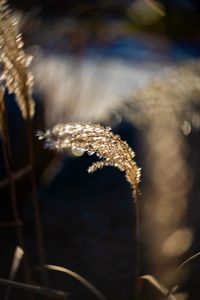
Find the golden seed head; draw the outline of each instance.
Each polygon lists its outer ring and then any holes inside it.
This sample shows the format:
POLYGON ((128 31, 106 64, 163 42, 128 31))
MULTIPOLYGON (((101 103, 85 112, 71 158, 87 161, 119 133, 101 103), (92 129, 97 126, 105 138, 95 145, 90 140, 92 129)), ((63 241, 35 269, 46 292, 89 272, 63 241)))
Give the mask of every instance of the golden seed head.
POLYGON ((120 171, 125 172, 126 177, 132 188, 134 192, 135 197, 138 198, 138 186, 140 179, 140 170, 134 160, 135 155, 133 151, 125 141, 122 141, 120 137, 112 132, 110 127, 104 127, 98 124, 82 123, 71 123, 67 124, 59 124, 55 126, 52 130, 49 130, 45 133, 38 132, 39 139, 46 138, 46 144, 47 148, 55 149, 58 151, 64 151, 70 148, 73 149, 77 149, 83 152, 86 152, 90 155, 95 154, 102 160, 94 163, 89 167, 88 172, 93 172, 100 168, 102 168, 105 166, 112 166, 117 167, 120 171))
POLYGON ((23 49, 23 42, 21 36, 18 31, 18 26, 17 22, 11 13, 7 4, 5 0, 0 0, 0 62, 3 66, 3 71, 1 77, 2 80, 4 80, 9 92, 15 94, 17 103, 24 119, 34 116, 34 102, 32 98, 32 94, 33 78, 32 73, 28 69, 31 60, 29 56, 26 55, 23 49))

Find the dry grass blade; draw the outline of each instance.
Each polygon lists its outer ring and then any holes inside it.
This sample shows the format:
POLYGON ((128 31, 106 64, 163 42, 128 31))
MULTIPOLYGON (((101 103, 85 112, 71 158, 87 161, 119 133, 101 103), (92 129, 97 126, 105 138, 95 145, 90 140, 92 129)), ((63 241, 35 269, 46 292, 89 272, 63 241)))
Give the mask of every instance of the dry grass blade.
POLYGON ((186 260, 178 267, 175 273, 176 275, 188 264, 194 260, 200 257, 200 252, 197 253, 186 260))
POLYGON ((23 44, 21 36, 18 31, 17 22, 14 17, 13 17, 5 0, 0 0, 0 62, 3 66, 3 71, 1 79, 4 80, 9 92, 15 94, 17 103, 24 119, 26 119, 34 115, 34 102, 32 98, 32 94, 33 78, 32 73, 28 69, 31 60, 29 56, 26 55, 23 49, 23 44))
POLYGON ((78 274, 74 272, 73 271, 63 267, 52 265, 45 265, 44 267, 48 269, 48 270, 52 270, 64 273, 72 277, 81 283, 91 291, 98 299, 102 300, 106 300, 105 296, 93 285, 88 281, 84 278, 78 274))
POLYGON ((61 291, 48 288, 34 285, 27 284, 19 282, 9 280, 0 278, 0 285, 2 285, 12 287, 14 288, 23 290, 36 293, 42 295, 49 297, 60 299, 67 299, 68 297, 68 293, 66 292, 61 291))
POLYGON ((46 144, 47 148, 55 149, 58 151, 65 151, 70 148, 71 149, 75 149, 83 153, 86 152, 90 155, 95 154, 102 160, 93 164, 93 165, 89 167, 88 172, 93 172, 100 168, 102 168, 105 166, 112 166, 117 167, 120 171, 125 172, 126 177, 128 182, 130 183, 134 193, 136 201, 138 197, 138 186, 140 179, 140 170, 134 160, 135 154, 126 142, 121 140, 119 136, 113 133, 109 127, 104 127, 100 125, 96 124, 84 123, 71 123, 67 124, 59 124, 55 126, 52 130, 48 130, 46 133, 38 132, 39 139, 46 138, 46 144))
POLYGON ((168 289, 169 288, 167 288, 157 280, 154 276, 150 275, 143 275, 145 276, 141 276, 140 279, 148 281, 151 285, 159 291, 162 295, 166 297, 170 300, 177 300, 175 296, 173 295, 172 294, 168 289))
MULTIPOLYGON (((19 267, 23 258, 24 252, 22 248, 18 246, 17 246, 15 250, 14 256, 13 257, 13 261, 11 267, 10 273, 9 276, 9 280, 13 280, 14 279, 18 269, 19 269, 19 267)), ((7 300, 9 296, 11 289, 11 287, 8 287, 5 293, 4 300, 7 300)))
MULTIPOLYGON (((181 264, 179 266, 176 270, 175 272, 175 276, 176 278, 178 274, 179 275, 182 270, 190 263, 194 260, 200 257, 200 252, 199 252, 194 255, 190 257, 181 264)), ((169 294, 171 295, 172 294, 176 292, 179 287, 179 285, 177 285, 175 286, 171 289, 169 294)), ((187 298, 187 293, 186 295, 184 294, 183 293, 183 297, 186 297, 182 299, 185 299, 187 298)))

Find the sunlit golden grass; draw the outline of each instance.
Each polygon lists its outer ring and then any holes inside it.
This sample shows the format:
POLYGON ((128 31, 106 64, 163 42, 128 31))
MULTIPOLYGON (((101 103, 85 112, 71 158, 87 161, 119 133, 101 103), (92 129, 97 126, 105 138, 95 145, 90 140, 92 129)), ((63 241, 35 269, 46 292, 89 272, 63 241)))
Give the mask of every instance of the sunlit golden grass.
MULTIPOLYGON (((104 127, 98 124, 86 123, 73 123, 59 124, 45 132, 38 132, 39 139, 45 139, 46 147, 59 152, 67 152, 70 148, 78 157, 85 153, 89 155, 95 154, 100 159, 88 168, 88 172, 93 172, 106 166, 116 167, 123 172, 132 189, 136 213, 136 244, 142 239, 148 247, 146 254, 152 267, 152 275, 140 276, 138 269, 136 281, 147 281, 165 297, 171 300, 185 299, 185 294, 178 292, 179 284, 179 274, 184 275, 185 269, 190 262, 199 257, 198 253, 179 265, 182 256, 190 247, 193 241, 193 231, 184 224, 184 219, 192 180, 187 162, 187 147, 180 129, 187 135, 191 132, 192 127, 200 128, 200 117, 195 108, 199 108, 200 87, 199 66, 199 61, 196 65, 192 63, 178 68, 163 79, 154 80, 145 88, 135 93, 122 109, 122 114, 141 129, 143 144, 147 154, 144 160, 148 169, 147 174, 148 182, 144 190, 144 224, 146 231, 143 237, 139 236, 139 214, 138 210, 140 170, 135 160, 135 154, 126 142, 121 139, 119 135, 113 133, 110 127, 104 127)), ((0 0, 0 60, 2 67, 0 94, 0 130, 7 177, 3 182, 3 186, 8 185, 12 206, 18 246, 17 245, 10 271, 9 279, 0 279, 0 284, 8 286, 5 298, 9 295, 11 287, 39 294, 63 298, 67 298, 67 293, 44 287, 48 283, 44 275, 43 286, 31 284, 31 270, 27 255, 17 202, 17 195, 15 185, 15 181, 20 172, 14 174, 12 162, 12 150, 10 146, 9 128, 7 122, 5 89, 14 94, 20 111, 28 126, 28 138, 29 144, 26 151, 30 151, 30 160, 28 166, 28 173, 33 174, 34 167, 33 150, 31 139, 33 135, 29 122, 35 113, 34 102, 32 98, 33 76, 29 69, 31 58, 25 53, 21 36, 18 31, 17 23, 9 9, 6 1, 0 0), (24 264, 23 274, 25 283, 15 281, 15 277, 20 265, 24 264)), ((37 205, 35 181, 32 175, 32 188, 34 211, 36 218, 37 244, 40 269, 47 269, 66 273, 83 284, 100 299, 105 299, 101 292, 89 282, 78 274, 64 267, 45 264, 45 257, 43 249, 43 238, 41 233, 40 216, 37 205)), ((136 250, 136 265, 139 264, 139 254, 136 250)))
MULTIPOLYGON (((15 98, 23 119, 25 119, 25 123, 27 144, 27 150, 29 162, 27 163, 31 168, 28 176, 31 184, 31 198, 34 212, 37 243, 38 257, 41 264, 45 264, 45 257, 43 243, 43 238, 41 225, 40 214, 37 198, 36 182, 35 178, 34 167, 35 162, 34 157, 33 135, 32 126, 32 120, 31 120, 35 113, 35 103, 32 97, 33 77, 29 69, 31 58, 25 54, 21 34, 18 29, 18 25, 16 20, 8 5, 6 0, 0 0, 0 58, 1 76, 0 87, 1 91, 0 98, 0 124, 2 136, 2 145, 5 168, 7 179, 7 183, 9 187, 9 193, 11 201, 11 207, 15 225, 14 227, 18 245, 24 250, 24 258, 22 262, 24 276, 24 280, 29 283, 31 282, 31 274, 30 267, 27 255, 25 239, 21 227, 16 224, 21 224, 20 217, 15 180, 14 163, 12 148, 10 138, 8 114, 6 109, 7 105, 4 95, 5 87, 9 93, 14 94, 15 98)), ((47 279, 43 271, 42 277, 43 283, 47 284, 47 279)))
POLYGON ((86 152, 90 155, 95 153, 102 160, 94 163, 93 165, 89 167, 88 172, 93 172, 100 168, 102 168, 105 166, 113 166, 117 168, 121 171, 125 173, 126 178, 131 185, 134 195, 137 200, 138 196, 138 186, 140 179, 140 169, 138 168, 136 163, 133 159, 135 155, 132 149, 128 145, 125 141, 122 141, 120 137, 112 132, 110 127, 104 127, 97 124, 83 123, 70 123, 68 124, 60 124, 55 126, 52 130, 48 130, 46 133, 38 132, 39 139, 46 138, 46 147, 59 151, 63 151, 69 149, 76 149, 82 153, 86 152))
POLYGON ((141 89, 139 89, 129 97, 127 101, 120 106, 120 113, 131 121, 140 128, 148 127, 152 124, 155 126, 175 126, 181 128, 184 134, 188 135, 192 128, 197 129, 200 127, 200 107, 199 103, 200 95, 200 60, 195 61, 189 61, 165 72, 160 78, 152 79, 146 86, 141 89))
POLYGON ((34 115, 34 102, 32 98, 32 94, 33 78, 32 74, 28 68, 32 58, 25 54, 23 47, 23 43, 21 35, 18 31, 17 22, 11 13, 6 1, 0 0, 0 61, 3 66, 3 70, 1 78, 4 82, 10 93, 14 93, 16 96, 16 100, 23 117, 25 119, 34 115))

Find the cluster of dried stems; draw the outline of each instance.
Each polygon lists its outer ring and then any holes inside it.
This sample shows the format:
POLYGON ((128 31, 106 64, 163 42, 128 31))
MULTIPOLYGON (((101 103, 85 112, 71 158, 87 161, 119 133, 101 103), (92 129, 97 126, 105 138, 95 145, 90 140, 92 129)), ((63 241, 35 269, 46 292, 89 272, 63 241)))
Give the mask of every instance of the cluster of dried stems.
MULTIPOLYGON (((183 168, 181 164, 184 159, 183 142, 178 132, 178 122, 187 118, 195 126, 200 126, 200 117, 193 112, 191 117, 192 104, 199 104, 196 100, 200 92, 199 68, 189 67, 184 67, 177 72, 182 74, 183 82, 179 85, 179 77, 176 73, 163 83, 159 81, 150 84, 149 88, 137 93, 124 109, 124 114, 135 123, 144 128, 148 128, 145 137, 147 146, 151 151, 150 157, 152 193, 154 199, 152 205, 156 210, 160 205, 173 202, 174 196, 178 197, 178 203, 183 209, 177 222, 175 223, 169 211, 165 221, 162 220, 162 231, 168 234, 171 229, 175 230, 181 224, 186 205, 186 200, 189 187, 186 183, 188 178, 187 166, 183 168), (169 184, 166 191, 166 179, 164 175, 168 166, 178 162, 179 165, 169 177, 169 184), (180 193, 180 185, 173 183, 180 171, 182 175, 182 183, 185 187, 180 193), (171 137, 179 141, 172 152, 171 137), (162 135, 166 130, 170 119, 170 129, 167 136, 162 135), (163 171, 160 180, 157 176, 159 171, 163 171), (172 194, 168 193, 171 186, 172 194), (168 155, 162 155, 167 151, 168 155), (175 100, 170 102, 171 98, 175 100), (166 201, 162 202, 165 197, 166 201), (159 188, 157 183, 159 180, 159 188)), ((9 185, 16 233, 19 245, 23 250, 25 279, 31 282, 30 266, 26 254, 24 236, 19 224, 20 216, 18 211, 15 181, 17 177, 13 170, 12 159, 12 152, 7 121, 5 94, 5 88, 11 93, 15 94, 16 100, 23 117, 26 121, 27 129, 27 137, 29 148, 29 170, 32 187, 32 196, 36 222, 38 243, 39 263, 44 266, 45 260, 39 210, 36 195, 36 186, 34 176, 34 155, 33 151, 31 119, 36 111, 32 97, 33 77, 29 69, 31 58, 25 54, 21 37, 18 31, 17 24, 5 0, 0 0, 0 62, 2 66, 0 93, 0 131, 7 175, 7 181, 9 185)), ((101 160, 94 163, 89 167, 88 171, 93 172, 105 166, 114 166, 124 173, 132 188, 137 210, 138 206, 140 171, 134 159, 135 154, 125 141, 122 141, 120 137, 112 132, 110 128, 96 124, 86 123, 57 124, 53 129, 45 132, 38 132, 39 139, 46 139, 46 147, 60 151, 72 149, 80 154, 86 152, 90 155, 95 153, 101 160)), ((13 281, 0 279, 0 284, 3 284, 32 291, 53 295, 64 298, 67 294, 48 289, 44 290, 40 287, 20 284, 13 281)), ((147 280, 169 299, 175 299, 174 292, 161 285, 156 279, 148 275, 140 278, 143 280, 147 280)), ((92 285, 76 274, 69 270, 49 265, 49 269, 65 272, 75 277, 93 291, 99 299, 106 299, 92 285)), ((43 272, 43 284, 47 284, 46 277, 43 272)))
MULTIPOLYGON (((14 168, 13 159, 7 116, 7 107, 5 91, 15 94, 15 98, 25 123, 27 131, 27 137, 29 160, 25 168, 26 172, 18 169, 17 174, 21 176, 27 175, 30 176, 31 190, 31 197, 34 209, 36 229, 37 243, 39 261, 40 265, 45 263, 45 258, 43 246, 43 241, 39 209, 36 191, 36 185, 34 171, 34 162, 32 122, 31 118, 34 116, 35 110, 35 105, 32 96, 33 77, 28 68, 31 60, 24 52, 22 39, 18 29, 17 23, 5 0, 0 0, 0 62, 1 66, 0 97, 0 135, 2 139, 2 145, 4 157, 5 167, 8 179, 3 181, 9 185, 9 189, 15 228, 18 245, 23 249, 24 253, 23 265, 24 267, 24 278, 27 282, 31 283, 31 275, 30 266, 27 257, 26 248, 23 231, 20 225, 20 215, 18 209, 18 203, 15 182, 17 177, 14 168)), ((44 284, 46 284, 46 277, 43 271, 42 279, 44 284)))

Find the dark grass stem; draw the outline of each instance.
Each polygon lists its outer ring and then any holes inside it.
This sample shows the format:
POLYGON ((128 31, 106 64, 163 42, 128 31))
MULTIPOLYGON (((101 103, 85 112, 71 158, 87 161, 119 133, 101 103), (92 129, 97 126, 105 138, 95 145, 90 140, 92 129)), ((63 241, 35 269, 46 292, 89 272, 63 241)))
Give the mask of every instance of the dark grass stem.
MULTIPOLYGON (((16 235, 19 246, 23 249, 24 253, 24 257, 22 261, 22 263, 24 274, 24 280, 29 283, 31 283, 31 276, 30 267, 26 253, 25 244, 23 233, 21 228, 22 227, 17 224, 21 223, 18 208, 16 191, 15 184, 15 180, 13 176, 12 165, 12 155, 8 130, 8 126, 6 114, 6 106, 5 104, 4 119, 4 131, 5 135, 3 139, 2 140, 2 147, 5 165, 6 172, 8 180, 8 183, 11 201, 12 210, 15 226, 16 235)), ((27 293, 27 295, 28 299, 32 300, 33 296, 29 293, 27 293)))
POLYGON ((138 188, 135 192, 135 195, 133 195, 134 200, 135 216, 135 241, 136 245, 135 250, 135 287, 134 298, 135 300, 139 300, 140 298, 139 278, 140 274, 140 218, 139 199, 139 191, 138 188))
POLYGON ((125 177, 131 186, 133 193, 133 197, 135 204, 135 213, 136 217, 135 234, 137 248, 135 261, 133 265, 135 268, 135 281, 136 281, 134 294, 136 295, 135 299, 138 299, 139 289, 138 283, 139 279, 139 241, 140 237, 139 228, 139 190, 138 185, 140 181, 140 171, 134 159, 135 155, 133 151, 125 141, 121 140, 120 136, 113 133, 110 127, 104 127, 99 124, 84 123, 78 122, 79 123, 57 124, 52 130, 48 130, 46 133, 38 132, 38 139, 46 139, 46 146, 51 149, 55 149, 58 151, 66 151, 69 149, 76 149, 82 153, 88 153, 88 155, 96 154, 96 155, 100 160, 94 163, 88 168, 88 172, 91 173, 106 166, 110 166, 118 168, 120 171, 124 172, 125 177))
MULTIPOLYGON (((46 257, 44 247, 44 241, 42 227, 40 212, 37 195, 37 188, 35 174, 35 161, 34 154, 33 137, 33 133, 32 118, 31 120, 29 105, 27 99, 26 103, 27 115, 26 125, 27 133, 28 151, 29 159, 29 163, 32 167, 30 173, 29 172, 30 177, 31 187, 32 193, 31 198, 34 211, 35 223, 36 231, 37 247, 39 263, 41 265, 45 265, 46 263, 46 257)), ((48 286, 48 275, 46 270, 42 268, 41 275, 41 279, 42 283, 46 286, 48 286)))
MULTIPOLYGON (((32 166, 28 165, 24 167, 23 168, 18 170, 13 173, 13 178, 15 182, 18 181, 24 177, 30 172, 31 168, 31 167, 32 166)), ((0 188, 2 188, 8 185, 8 183, 9 183, 7 178, 6 178, 1 181, 0 182, 0 188)))
POLYGON ((0 285, 6 286, 26 291, 30 291, 34 293, 36 293, 40 295, 45 296, 44 299, 68 299, 68 297, 69 293, 67 292, 62 291, 48 288, 46 288, 39 286, 27 284, 20 282, 0 278, 0 285))

